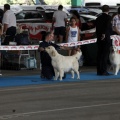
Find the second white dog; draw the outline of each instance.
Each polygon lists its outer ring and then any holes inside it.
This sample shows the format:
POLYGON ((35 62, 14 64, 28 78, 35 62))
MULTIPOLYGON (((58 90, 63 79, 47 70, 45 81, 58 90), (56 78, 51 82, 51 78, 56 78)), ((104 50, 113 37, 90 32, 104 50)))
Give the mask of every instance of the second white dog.
POLYGON ((55 76, 55 78, 53 79, 57 80, 60 75, 60 79, 61 81, 64 74, 64 72, 69 72, 70 70, 72 74, 72 78, 74 78, 74 73, 75 71, 77 75, 77 79, 80 79, 79 70, 79 65, 78 61, 82 54, 82 53, 81 51, 76 53, 75 55, 71 56, 64 56, 58 53, 56 49, 52 46, 48 46, 50 47, 46 47, 45 49, 50 56, 52 60, 52 64, 54 68, 55 76))
POLYGON ((113 68, 114 75, 117 75, 120 68, 120 55, 118 50, 116 46, 112 46, 110 49, 110 53, 109 58, 113 68))

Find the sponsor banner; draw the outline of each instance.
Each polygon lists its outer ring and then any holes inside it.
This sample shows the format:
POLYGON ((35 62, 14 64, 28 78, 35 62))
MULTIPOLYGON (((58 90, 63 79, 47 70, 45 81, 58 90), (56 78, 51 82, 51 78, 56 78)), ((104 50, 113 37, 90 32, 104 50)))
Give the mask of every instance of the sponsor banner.
POLYGON ((37 50, 39 46, 40 45, 26 45, 28 46, 24 45, 26 46, 0 46, 0 50, 37 50))
POLYGON ((61 46, 73 47, 74 46, 83 45, 87 44, 96 43, 97 39, 95 38, 96 39, 92 39, 80 41, 76 42, 64 43, 58 44, 61 46))
MULTIPOLYGON (((29 37, 32 39, 36 39, 40 40, 42 37, 40 32, 43 31, 44 31, 48 32, 52 30, 51 25, 52 27, 52 23, 18 23, 17 25, 20 30, 21 31, 25 29, 28 29, 29 31, 29 37)), ((94 33, 96 29, 94 28, 92 29, 79 32, 82 34, 89 33, 94 33)))
POLYGON ((40 32, 42 31, 46 31, 47 32, 51 31, 51 23, 21 23, 17 24, 17 25, 20 30, 21 31, 25 29, 28 29, 29 31, 29 37, 32 39, 41 39, 41 35, 40 32))
POLYGON ((112 44, 118 48, 120 51, 120 36, 118 35, 115 35, 111 36, 112 41, 113 39, 112 44))
MULTIPOLYGON (((0 50, 37 50, 39 46, 40 45, 23 45, 19 46, 0 46, 0 50)), ((61 46, 71 47, 79 45, 83 45, 87 44, 96 43, 97 41, 96 37, 95 39, 92 39, 75 42, 65 43, 57 44, 61 46)), ((116 35, 112 35, 111 38, 113 41, 113 46, 114 44, 117 48, 118 46, 119 51, 120 49, 120 36, 116 35)))

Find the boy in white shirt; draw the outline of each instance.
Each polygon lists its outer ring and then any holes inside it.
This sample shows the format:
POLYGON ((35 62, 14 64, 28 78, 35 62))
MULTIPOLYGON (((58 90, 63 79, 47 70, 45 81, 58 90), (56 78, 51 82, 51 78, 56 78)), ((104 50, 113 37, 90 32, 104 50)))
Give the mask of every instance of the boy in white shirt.
POLYGON ((4 13, 2 22, 3 26, 3 33, 6 37, 5 36, 4 44, 8 44, 10 43, 8 42, 13 40, 16 33, 16 17, 14 13, 10 10, 10 5, 9 4, 5 4, 4 7, 4 13))

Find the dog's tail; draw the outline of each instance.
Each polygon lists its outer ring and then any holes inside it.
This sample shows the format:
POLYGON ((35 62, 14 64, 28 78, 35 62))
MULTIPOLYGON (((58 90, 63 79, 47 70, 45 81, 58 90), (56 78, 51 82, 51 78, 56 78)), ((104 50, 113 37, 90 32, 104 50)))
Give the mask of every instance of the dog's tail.
POLYGON ((81 49, 80 51, 76 51, 78 52, 72 56, 76 56, 75 57, 78 61, 82 55, 81 49))

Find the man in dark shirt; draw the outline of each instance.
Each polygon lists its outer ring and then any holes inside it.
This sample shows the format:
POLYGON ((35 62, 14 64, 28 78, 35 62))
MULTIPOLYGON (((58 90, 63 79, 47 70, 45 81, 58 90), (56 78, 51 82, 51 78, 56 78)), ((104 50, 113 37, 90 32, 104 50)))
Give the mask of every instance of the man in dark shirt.
POLYGON ((61 47, 57 45, 52 42, 50 41, 52 41, 54 37, 53 33, 49 32, 45 34, 47 35, 46 36, 44 41, 40 43, 38 51, 39 49, 40 53, 40 58, 42 66, 42 70, 41 73, 44 77, 48 79, 52 79, 52 78, 54 75, 54 71, 53 67, 51 63, 51 58, 47 52, 45 51, 45 47, 52 46, 56 48, 57 49, 64 49, 64 47, 61 47))
POLYGON ((96 20, 96 27, 97 43, 98 47, 97 56, 97 75, 110 75, 107 71, 107 63, 109 59, 108 60, 109 56, 109 52, 111 44, 112 43, 110 38, 111 26, 111 18, 108 14, 109 10, 109 6, 108 5, 104 5, 103 7, 102 5, 102 12, 103 12, 96 20))

